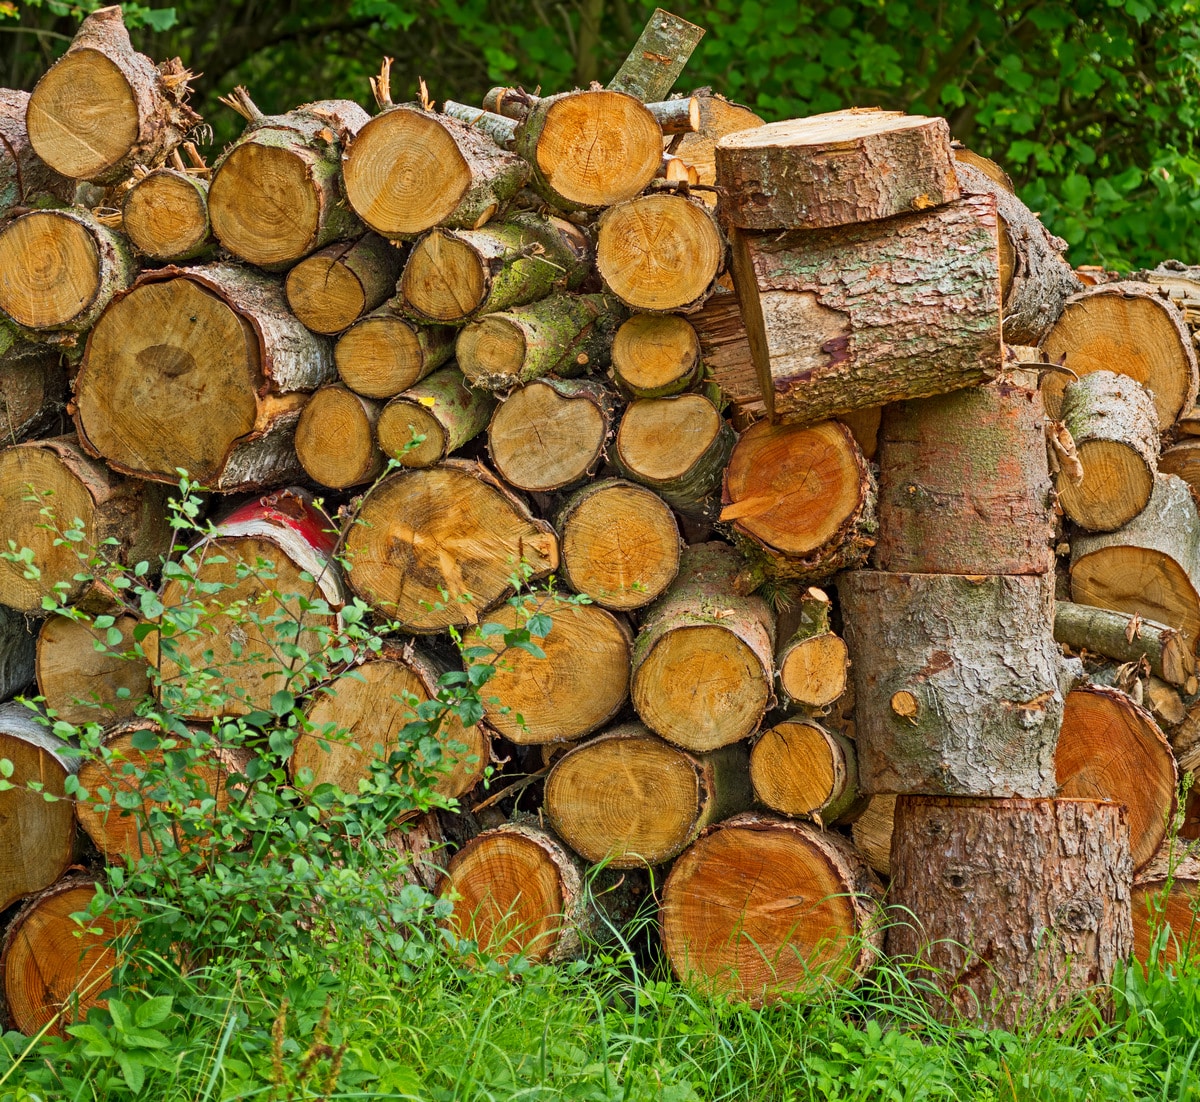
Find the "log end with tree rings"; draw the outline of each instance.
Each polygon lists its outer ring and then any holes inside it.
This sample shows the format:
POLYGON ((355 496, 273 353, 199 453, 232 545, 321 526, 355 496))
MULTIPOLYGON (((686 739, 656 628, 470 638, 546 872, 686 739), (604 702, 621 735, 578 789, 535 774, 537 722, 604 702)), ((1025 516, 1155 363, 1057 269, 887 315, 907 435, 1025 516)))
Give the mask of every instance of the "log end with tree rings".
POLYGON ((786 816, 813 819, 823 828, 838 821, 854 808, 858 800, 857 765, 853 747, 849 741, 811 721, 797 718, 780 722, 761 734, 755 742, 750 755, 750 775, 756 796, 763 805, 786 816))
MULTIPOLYGON (((699 106, 700 122, 695 132, 679 135, 671 142, 670 151, 696 169, 700 184, 710 187, 716 185, 716 144, 724 135, 764 125, 765 120, 750 110, 706 89, 700 89, 692 96, 699 106)), ((710 206, 716 204, 716 194, 702 190, 699 197, 710 206)))
POLYGON ((495 407, 495 396, 490 392, 469 386, 462 372, 455 365, 449 364, 386 403, 376 425, 376 438, 383 453, 406 467, 428 467, 456 451, 484 431, 495 407))
POLYGON ((136 249, 149 258, 160 261, 180 261, 194 257, 207 248, 212 240, 208 208, 208 182, 176 169, 159 169, 138 179, 126 194, 122 209, 122 226, 136 249))
POLYGON ((618 385, 633 397, 667 397, 689 389, 696 380, 701 361, 700 341, 695 329, 685 318, 675 315, 635 314, 622 324, 615 336, 612 349, 613 373, 618 385))
POLYGON ((297 424, 295 439, 296 454, 305 471, 315 482, 333 489, 343 489, 369 482, 382 471, 384 463, 383 453, 375 441, 374 429, 380 413, 377 404, 361 397, 343 386, 334 384, 320 388, 306 401, 297 424))
POLYGON ((1200 905, 1200 862, 1195 853, 1176 843, 1167 842, 1151 863, 1135 879, 1131 902, 1133 925, 1133 956, 1136 961, 1146 963, 1151 959, 1152 948, 1157 947, 1159 964, 1185 965, 1194 962, 1200 950, 1200 927, 1197 920, 1197 912, 1200 905))
POLYGON ((510 384, 519 381, 526 354, 526 339, 522 330, 511 324, 501 315, 488 315, 464 327, 456 342, 456 356, 465 373, 478 385, 490 379, 505 380, 510 384))
POLYGON ((814 708, 824 708, 834 703, 845 693, 848 681, 849 656, 845 641, 834 632, 824 632, 794 642, 781 651, 778 666, 778 676, 783 694, 797 705, 814 708))
POLYGON ((686 394, 664 399, 639 399, 629 405, 622 418, 616 441, 618 462, 633 478, 656 488, 670 489, 693 473, 709 455, 726 427, 720 413, 709 399, 700 394, 686 394))
POLYGON ((335 360, 339 376, 346 386, 365 397, 379 399, 390 398, 408 389, 452 357, 457 330, 448 327, 422 326, 399 317, 385 307, 355 324, 340 337, 335 347, 335 360))
POLYGON ((896 802, 898 797, 894 794, 878 794, 870 798, 861 814, 851 823, 851 836, 855 847, 872 870, 884 877, 890 876, 890 862, 896 802))
POLYGON ((1163 450, 1158 461, 1158 472, 1164 474, 1172 474, 1182 478, 1189 486, 1195 496, 1200 497, 1200 441, 1186 440, 1163 450))
POLYGON ((307 328, 322 334, 337 334, 357 320, 367 307, 366 293, 360 280, 351 270, 338 262, 339 258, 322 251, 303 260, 289 271, 286 282, 289 307, 307 328))
POLYGON ((435 322, 459 322, 474 312, 485 301, 488 286, 485 262, 469 243, 447 233, 435 230, 419 240, 414 246, 401 278, 400 289, 405 301, 423 317, 435 322))
POLYGON ((96 628, 89 620, 77 620, 54 614, 43 622, 37 641, 37 687, 49 707, 61 720, 78 725, 96 722, 106 727, 117 721, 129 718, 150 690, 147 662, 132 655, 135 647, 133 632, 138 621, 133 615, 118 615, 109 629, 96 628), (115 630, 121 636, 115 645, 108 644, 109 632, 115 630))

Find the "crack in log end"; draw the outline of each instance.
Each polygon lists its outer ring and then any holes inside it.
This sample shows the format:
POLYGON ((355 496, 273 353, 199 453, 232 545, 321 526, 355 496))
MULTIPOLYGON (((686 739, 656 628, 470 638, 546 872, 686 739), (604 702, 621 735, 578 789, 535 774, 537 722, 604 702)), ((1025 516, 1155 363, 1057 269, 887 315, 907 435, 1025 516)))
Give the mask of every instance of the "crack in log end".
POLYGON ((776 392, 786 392, 796 385, 837 372, 854 355, 849 314, 824 305, 815 291, 762 291, 760 300, 767 336, 767 350, 776 392))

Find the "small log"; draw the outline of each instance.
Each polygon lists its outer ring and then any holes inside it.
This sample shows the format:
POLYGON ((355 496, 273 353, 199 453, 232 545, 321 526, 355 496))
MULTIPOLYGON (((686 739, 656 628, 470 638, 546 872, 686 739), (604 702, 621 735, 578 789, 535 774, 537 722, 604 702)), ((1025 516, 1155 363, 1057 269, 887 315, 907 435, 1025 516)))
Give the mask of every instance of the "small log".
POLYGON ((510 150, 515 142, 517 123, 513 118, 487 110, 449 100, 445 100, 442 106, 442 114, 476 129, 487 136, 502 149, 510 150))
POLYGON ((39 158, 63 176, 105 184, 117 183, 137 165, 155 168, 182 142, 188 131, 203 120, 186 103, 192 76, 177 58, 158 65, 132 48, 119 5, 95 10, 83 21, 66 53, 40 78, 28 101, 26 123, 30 142, 39 158))
POLYGON ((0 700, 7 700, 26 689, 34 679, 35 667, 36 634, 28 617, 0 604, 0 700))
POLYGON ((901 215, 884 221, 819 230, 764 233, 734 232, 731 238, 733 275, 766 410, 786 420, 813 423, 835 414, 907 398, 925 397, 983 383, 1000 369, 1001 321, 997 225, 994 198, 971 196, 924 212, 901 215), (901 347, 895 339, 898 331, 907 334, 901 347))
POLYGON ((1055 605, 1054 636, 1056 641, 1076 651, 1085 650, 1121 663, 1138 662, 1145 658, 1152 673, 1168 683, 1193 691, 1189 687, 1195 680, 1196 663, 1194 653, 1178 630, 1125 613, 1058 600, 1055 605))
MULTIPOLYGON (((699 103, 699 123, 694 133, 685 133, 673 139, 669 148, 672 154, 681 158, 696 169, 699 184, 709 187, 716 186, 716 145, 724 135, 763 126, 764 120, 749 109, 732 102, 706 87, 693 92, 693 99, 699 103)), ((715 205, 717 192, 701 191, 697 194, 707 205, 715 205)))
POLYGON ((831 630, 829 619, 831 603, 827 595, 819 589, 809 588, 799 597, 798 622, 794 632, 787 640, 781 639, 776 658, 780 690, 785 701, 803 708, 827 708, 841 698, 847 689, 850 664, 848 650, 843 639, 831 630))
MULTIPOLYGON (((443 106, 443 111, 463 121, 477 125, 492 136, 501 146, 510 147, 515 139, 516 123, 525 119, 542 98, 518 88, 492 87, 484 97, 482 110, 448 101, 443 106), (502 127, 494 120, 501 120, 508 124, 502 127)), ((696 132, 701 124, 701 102, 694 96, 647 102, 643 105, 656 118, 665 136, 696 132)))
POLYGON ((1200 497, 1200 440, 1186 440, 1164 449, 1158 458, 1157 473, 1175 475, 1183 479, 1191 489, 1194 495, 1200 497))
POLYGON ((701 375, 701 343, 696 331, 686 318, 675 315, 635 314, 622 324, 616 333, 612 347, 612 371, 615 382, 626 393, 635 398, 669 397, 690 389, 701 375))
POLYGON ((38 206, 40 201, 50 196, 62 203, 69 203, 74 199, 75 181, 56 173, 35 154, 26 129, 26 115, 30 93, 23 91, 0 88, 0 218, 8 218, 15 208, 38 206))
POLYGON ((660 8, 656 8, 631 51, 607 87, 635 96, 644 102, 665 100, 686 64, 705 33, 704 29, 660 8))
POLYGON ((1066 693, 1082 673, 1079 660, 1063 658, 1052 637, 1054 584, 1052 575, 973 576, 858 571, 841 575, 838 586, 846 640, 853 663, 860 783, 864 793, 898 792, 979 796, 1051 796, 1056 790, 1054 754, 1066 693))
POLYGON ((1200 858, 1178 845, 1167 845, 1162 848, 1153 861, 1136 876, 1131 899, 1133 926, 1133 958, 1142 963, 1150 961, 1152 946, 1165 927, 1170 929, 1157 958, 1160 964, 1187 964, 1194 960, 1200 941, 1197 937, 1197 902, 1200 897, 1200 858))
POLYGON ((888 955, 918 960, 929 967, 916 973, 935 990, 926 996, 934 1017, 956 1024, 963 1016, 984 1026, 1014 1030, 1068 1004, 1082 992, 1106 1009, 1115 966, 1131 952, 1130 887, 1132 872, 1125 815, 1120 805, 1091 799, 982 800, 908 795, 897 800, 890 896, 897 917, 887 934, 888 955))
POLYGON ((458 367, 452 364, 440 369, 388 402, 380 414, 376 434, 382 452, 407 467, 428 467, 449 456, 486 429, 496 406, 495 396, 488 391, 472 386, 458 367), (414 447, 408 447, 419 437, 425 438, 414 447))
POLYGON ((370 234, 356 240, 329 245, 303 260, 289 271, 285 285, 289 307, 305 326, 317 333, 332 335, 340 333, 360 318, 380 306, 394 293, 403 257, 399 250, 380 237, 370 234))
POLYGON ((453 356, 457 330, 446 326, 420 325, 398 316, 396 299, 387 304, 355 324, 339 338, 334 352, 339 378, 353 391, 368 398, 387 399, 405 391, 429 375, 453 356))
POLYGON ((711 827, 675 862, 664 886, 660 913, 664 949, 676 975, 705 989, 756 1005, 774 1002, 786 995, 818 992, 832 986, 852 986, 872 967, 882 949, 883 935, 879 903, 883 893, 877 881, 845 839, 807 824, 748 812, 711 827))
POLYGON ((688 321, 695 329, 700 341, 701 359, 706 376, 717 386, 723 399, 733 405, 735 426, 742 429, 765 416, 766 409, 762 396, 746 329, 736 295, 719 285, 716 292, 700 309, 689 314, 688 321))
POLYGON ((8 445, 48 434, 57 435, 66 429, 67 370, 60 350, 54 346, 23 340, 16 331, 0 327, 0 443, 8 445))
POLYGON ((122 227, 136 249, 151 260, 174 263, 201 257, 212 251, 214 242, 208 208, 208 179, 173 168, 161 168, 137 178, 126 193, 122 209, 122 227))
POLYGON ((658 738, 640 723, 627 723, 573 748, 555 763, 546 781, 544 811, 554 831, 587 861, 619 869, 661 865, 681 853, 705 827, 749 808, 753 797, 748 780, 746 747, 740 744, 707 753, 690 754, 658 738))
POLYGON ((396 472, 375 485, 364 498, 359 519, 346 542, 346 555, 355 566, 347 577, 354 592, 374 608, 416 633, 430 633, 475 622, 510 593, 510 580, 517 565, 528 565, 533 580, 558 568, 558 541, 550 525, 533 517, 527 507, 480 465, 459 460, 448 460, 432 468, 396 472), (454 511, 444 508, 450 500, 458 504, 454 511))
POLYGON ((620 404, 616 395, 597 378, 569 379, 543 378, 513 391, 495 410, 488 432, 488 449, 499 474, 515 487, 530 492, 553 492, 569 488, 594 474, 606 457, 620 404))
POLYGON ((869 798, 866 807, 851 825, 851 835, 854 845, 869 867, 883 877, 890 877, 891 867, 890 857, 894 830, 894 820, 896 804, 899 797, 893 794, 879 794, 869 798))
POLYGON ((135 708, 150 694, 146 659, 135 656, 134 629, 139 621, 132 614, 115 615, 111 628, 96 628, 93 615, 78 620, 62 615, 49 616, 43 623, 36 642, 36 671, 38 691, 45 699, 45 706, 63 721, 78 725, 96 723, 105 726, 133 717, 135 708), (109 634, 113 630, 120 636, 115 643, 109 643, 109 634))
POLYGON ((823 828, 852 816, 862 806, 858 791, 857 765, 854 743, 810 719, 793 718, 781 721, 759 735, 754 741, 749 760, 750 777, 756 798, 768 808, 789 817, 811 819, 823 828))
POLYGON ((565 503, 555 524, 560 538, 563 578, 574 591, 588 596, 594 603, 617 612, 641 608, 658 598, 675 578, 679 568, 681 540, 677 521, 667 504, 649 489, 620 479, 603 479, 586 484, 565 503))
POLYGON ((297 458, 307 475, 321 485, 340 490, 372 481, 382 472, 386 460, 375 435, 382 411, 379 403, 364 398, 340 384, 329 384, 318 389, 304 405, 296 426, 295 447, 297 458))
POLYGON ((632 700, 639 717, 651 730, 684 749, 705 752, 742 740, 755 731, 774 700, 772 691, 775 620, 762 597, 742 595, 747 563, 734 549, 722 543, 712 542, 683 548, 678 576, 646 613, 633 652, 632 700))

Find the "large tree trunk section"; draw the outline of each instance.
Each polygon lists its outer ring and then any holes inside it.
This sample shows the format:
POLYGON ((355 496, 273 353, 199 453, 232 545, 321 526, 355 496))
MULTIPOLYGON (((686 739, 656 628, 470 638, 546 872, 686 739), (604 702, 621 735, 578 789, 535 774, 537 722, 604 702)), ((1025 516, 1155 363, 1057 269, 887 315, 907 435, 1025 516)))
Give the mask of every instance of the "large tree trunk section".
POLYGON ((872 966, 882 948, 883 934, 878 902, 882 893, 876 879, 845 839, 807 824, 747 812, 709 828, 675 863, 664 886, 660 915, 664 948, 676 975, 705 989, 757 1005, 794 993, 814 993, 834 985, 851 986, 872 966))
POLYGON ((925 397, 979 384, 998 373, 1001 365, 1001 318, 997 225, 993 198, 973 196, 928 211, 829 230, 755 234, 738 231, 731 236, 733 274, 767 412, 792 421, 816 422, 840 413, 908 398, 925 397))
POLYGON ((127 289, 137 272, 127 241, 84 212, 72 210, 32 211, 11 221, 0 233, 0 309, 19 324, 33 330, 65 330, 82 333, 90 328, 116 294, 127 289))
POLYGON ((40 79, 29 99, 26 120, 30 142, 40 159, 62 175, 111 185, 128 175, 135 164, 157 168, 201 119, 185 102, 191 77, 178 58, 156 66, 148 57, 133 50, 119 5, 94 11, 83 22, 66 54, 40 79))
POLYGON ((379 445, 384 454, 408 467, 428 467, 450 455, 486 429, 496 407, 496 397, 488 391, 471 386, 457 366, 449 365, 437 371, 387 403, 379 417, 376 429, 379 445), (410 448, 418 436, 424 437, 423 441, 410 448))
POLYGON ((1061 796, 1116 801, 1126 809, 1134 871, 1139 870, 1149 862, 1163 840, 1175 810, 1178 775, 1171 747, 1150 714, 1118 690, 1095 685, 1073 690, 1067 697, 1055 759, 1056 775, 1061 796))
MULTIPOLYGON (((672 154, 681 158, 696 169, 699 183, 709 188, 716 185, 716 146, 719 140, 727 134, 763 126, 764 120, 744 106, 731 102, 708 88, 702 88, 693 93, 693 99, 699 103, 699 123, 694 133, 684 133, 673 140, 669 148, 672 154)), ((699 191, 699 197, 710 206, 716 204, 715 192, 699 191)))
POLYGON ((67 371, 58 348, 25 341, 13 330, 0 330, 0 444, 9 445, 43 435, 56 429, 58 433, 65 431, 69 423, 66 413, 67 371))
POLYGON ((1200 518, 1186 483, 1172 475, 1157 475, 1149 504, 1135 519, 1114 533, 1074 536, 1071 545, 1070 583, 1073 602, 1137 615, 1179 630, 1193 649, 1200 638, 1200 518))
POLYGON ((717 290, 701 309, 689 314, 688 321, 695 329, 700 341, 701 359, 707 377, 717 385, 723 398, 735 408, 734 424, 740 429, 765 416, 766 410, 748 337, 737 296, 719 285, 717 290))
POLYGON ((36 636, 29 617, 0 604, 0 700, 7 700, 26 689, 34 679, 36 636))
POLYGON ((875 485, 870 470, 849 429, 838 421, 828 421, 807 427, 762 421, 750 427, 737 441, 725 470, 720 518, 765 561, 766 569, 773 575, 805 581, 820 581, 840 570, 863 566, 875 539, 875 485))
POLYGON ((819 229, 880 220, 948 203, 960 197, 947 120, 872 109, 854 109, 770 124, 724 136, 716 146, 717 183, 723 190, 722 214, 736 227, 752 230, 819 229))
POLYGON ((1194 691, 1196 665, 1194 651, 1178 630, 1125 613, 1059 600, 1055 606, 1054 636, 1056 641, 1076 651, 1086 651, 1123 663, 1137 662, 1145 658, 1153 675, 1190 693, 1194 691))
POLYGON ((745 560, 729 546, 713 542, 684 548, 677 578, 646 614, 633 653, 632 701, 640 718, 651 730, 684 749, 705 752, 742 740, 755 731, 774 700, 772 689, 773 673, 774 618, 762 597, 741 595, 741 578, 746 570, 745 560))
POLYGON ((319 388, 304 405, 296 427, 295 448, 298 461, 310 478, 321 485, 340 490, 370 482, 381 473, 385 463, 384 455, 374 436, 381 414, 379 403, 364 398, 340 384, 331 384, 319 388))
POLYGON ((19 703, 0 704, 0 758, 12 763, 11 788, 0 793, 0 910, 6 909, 19 898, 48 887, 66 872, 76 854, 75 816, 72 801, 65 794, 65 779, 79 770, 79 759, 67 744, 50 733, 31 710, 19 703), (42 785, 41 792, 29 788, 30 783, 42 785), (55 798, 48 801, 42 793, 55 798))
POLYGON ((606 456, 619 403, 616 395, 596 378, 564 380, 549 378, 538 380, 512 392, 495 410, 488 433, 489 452, 500 475, 513 486, 531 492, 552 492, 572 487, 595 472, 606 456))
POLYGON ((880 433, 879 538, 875 560, 881 570, 896 572, 967 574, 1041 574, 1051 569, 1051 490, 1041 398, 1034 379, 1008 374, 990 386, 966 388, 944 396, 893 404, 884 411, 880 433))
POLYGON ((281 286, 271 279, 233 265, 215 264, 191 269, 166 268, 144 274, 131 291, 112 305, 93 329, 75 386, 76 422, 84 445, 119 471, 142 478, 176 483, 180 467, 209 489, 230 493, 279 485, 301 473, 294 446, 295 428, 308 392, 334 378, 330 343, 306 330, 288 310, 281 286))
POLYGON ((785 700, 799 707, 816 709, 827 708, 839 700, 847 690, 850 666, 848 650, 843 639, 831 630, 829 622, 830 600, 821 590, 809 589, 799 599, 798 622, 794 633, 786 640, 781 639, 776 658, 780 689, 785 700))
POLYGON ((399 302, 393 300, 354 325, 340 337, 335 347, 335 360, 339 376, 350 389, 368 398, 384 399, 393 397, 421 381, 453 356, 457 330, 446 326, 422 325, 400 318, 395 311, 399 302))
POLYGON ((789 817, 812 819, 823 828, 846 818, 862 808, 858 791, 857 764, 854 746, 849 740, 811 720, 796 718, 779 722, 755 739, 749 762, 750 777, 756 797, 764 806, 789 817))
POLYGON ((36 642, 36 670, 38 690, 45 699, 45 705, 64 721, 78 725, 97 723, 104 726, 132 717, 136 707, 150 692, 146 660, 135 656, 133 632, 138 622, 134 615, 115 615, 111 628, 94 627, 93 617, 79 620, 59 615, 48 617, 43 623, 36 642), (108 641, 113 630, 120 636, 114 644, 108 641))
POLYGON ((982 796, 1041 796, 1055 793, 1055 749, 1066 693, 1082 673, 1078 660, 1063 659, 1053 639, 1053 576, 966 576, 858 571, 840 576, 838 587, 846 637, 853 663, 860 784, 867 794, 890 792, 982 796))
MULTIPOLYGON (((1062 364, 1078 377, 1099 370, 1115 371, 1141 383, 1152 396, 1157 414, 1159 431, 1166 431, 1195 403, 1197 392, 1197 358, 1190 334, 1177 307, 1147 285, 1131 282, 1120 282, 1091 287, 1068 299, 1062 314, 1043 342, 1043 353, 1049 361, 1062 364)), ((1063 391, 1070 377, 1059 373, 1046 373, 1042 385, 1046 408, 1050 417, 1061 417, 1063 391)))
POLYGON ((551 374, 567 377, 600 370, 608 366, 614 334, 623 314, 619 304, 606 295, 573 295, 561 294, 512 310, 489 314, 463 328, 456 342, 457 363, 473 385, 493 390, 504 390, 551 374))
POLYGON ((122 208, 122 227, 137 250, 154 261, 181 262, 198 257, 212 250, 213 240, 208 210, 208 181, 194 174, 172 168, 161 168, 138 178, 126 194, 122 208))
POLYGON ((1182 478, 1192 490, 1194 495, 1200 498, 1200 441, 1186 440, 1163 450, 1158 459, 1157 471, 1161 474, 1171 474, 1182 478))
POLYGON ((550 525, 533 517, 531 511, 479 464, 450 459, 437 467, 397 472, 377 484, 364 499, 359 519, 347 541, 346 553, 354 568, 347 577, 354 592, 371 606, 417 633, 430 633, 475 622, 510 592, 510 579, 516 565, 526 564, 536 579, 558 568, 558 541, 550 525), (444 508, 449 500, 458 503, 454 511, 444 508))
POLYGON ((0 218, 7 218, 14 208, 38 205, 38 200, 49 196, 68 203, 74 198, 75 182, 55 172, 34 153, 26 128, 26 118, 29 92, 2 88, 0 92, 0 218))
POLYGON ((891 871, 890 857, 894 830, 895 807, 899 797, 894 794, 879 794, 869 798, 866 807, 851 825, 851 836, 855 847, 871 869, 885 877, 890 877, 891 871))
POLYGON ((23 566, 0 561, 0 602, 23 612, 41 613, 43 598, 55 594, 68 602, 77 600, 90 585, 74 576, 91 571, 86 564, 97 554, 110 561, 130 566, 146 559, 154 570, 158 560, 171 546, 171 533, 166 516, 166 489, 119 476, 85 454, 74 435, 47 440, 33 441, 0 450, 0 514, 3 518, 5 539, 13 541, 18 549, 31 548, 40 577, 26 579, 23 566), (82 542, 60 539, 58 532, 73 529, 77 520, 82 522, 82 542), (26 501, 31 485, 39 496, 39 501, 26 501), (40 511, 47 503, 54 515, 50 521, 40 511), (67 586, 60 594, 55 588, 59 582, 67 586))
POLYGON ((1184 852, 1182 847, 1167 845, 1136 878, 1132 894, 1133 956, 1137 962, 1149 962, 1152 946, 1165 927, 1169 929, 1157 958, 1161 964, 1187 964, 1193 962, 1200 947, 1200 930, 1197 926, 1197 910, 1200 897, 1200 857, 1184 852))
POLYGON ((570 498, 560 511, 556 525, 560 538, 563 578, 574 591, 585 595, 600 606, 619 612, 643 607, 659 597, 676 576, 679 568, 681 541, 678 525, 670 508, 655 493, 641 486, 619 479, 601 479, 582 488, 570 498))
POLYGON ((617 331, 612 346, 612 363, 614 380, 623 391, 636 398, 668 397, 690 389, 701 375, 701 345, 696 331, 686 318, 675 315, 636 314, 623 323, 617 331))
POLYGON ((576 290, 590 272, 590 245, 582 230, 560 219, 520 213, 507 222, 464 231, 434 230, 414 245, 398 285, 406 307, 420 320, 431 322, 459 322, 534 302, 557 290, 576 290))
POLYGON ((364 315, 378 308, 393 294, 401 270, 403 255, 387 241, 374 235, 367 235, 355 241, 338 243, 328 246, 302 261, 289 271, 285 285, 289 307, 304 325, 315 332, 333 335, 343 331, 364 315))
POLYGON ((724 266, 725 240, 711 212, 703 204, 680 195, 653 194, 635 198, 606 210, 599 220, 596 250, 596 266, 607 287, 631 309, 653 312, 669 312, 697 307, 712 293, 713 285, 724 266))
POLYGON ((963 1015, 985 1026, 1012 1029, 1070 1002, 1082 991, 1104 1004, 1117 962, 1127 958, 1132 947, 1128 829, 1122 808, 1117 804, 1078 799, 980 800, 908 795, 897 800, 890 897, 897 919, 888 932, 888 955, 918 959, 930 967, 916 974, 940 993, 928 1000, 934 1016, 954 1023, 963 1015))
POLYGON ((681 853, 705 827, 749 808, 753 798, 747 774, 746 747, 738 744, 708 753, 690 754, 663 741, 639 723, 626 724, 571 749, 554 765, 546 782, 544 811, 555 832, 588 861, 620 869, 663 864, 681 853))
POLYGON ((628 93, 645 102, 665 100, 693 52, 705 33, 704 29, 660 8, 656 8, 631 51, 607 87, 614 90, 628 93))
POLYGON ((510 632, 524 627, 530 615, 549 616, 551 623, 549 634, 532 633, 532 642, 545 653, 541 658, 519 648, 505 647, 501 635, 471 635, 471 644, 495 650, 494 673, 484 689, 484 713, 493 728, 519 746, 574 741, 598 730, 614 718, 628 699, 633 638, 623 620, 598 606, 574 604, 546 593, 535 593, 518 608, 506 604, 490 615, 488 620, 510 632))

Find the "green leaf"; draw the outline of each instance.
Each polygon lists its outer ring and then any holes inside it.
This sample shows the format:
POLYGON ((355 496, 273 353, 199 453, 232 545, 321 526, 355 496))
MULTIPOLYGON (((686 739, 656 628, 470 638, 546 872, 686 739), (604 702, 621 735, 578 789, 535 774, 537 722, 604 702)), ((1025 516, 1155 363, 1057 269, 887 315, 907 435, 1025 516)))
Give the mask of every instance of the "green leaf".
POLYGON ((174 999, 170 996, 158 996, 150 999, 137 1008, 135 1015, 135 1021, 138 1027, 148 1028, 155 1026, 166 1020, 170 1015, 174 999))
POLYGON ((140 1093, 145 1082, 145 1070, 142 1062, 130 1053, 118 1052, 115 1057, 117 1063, 121 1070, 122 1075, 131 1092, 136 1095, 140 1093))
POLYGON ((108 1006, 109 1014, 116 1028, 123 1031, 132 1027, 132 1019, 128 1007, 120 999, 109 999, 108 1006))
POLYGON ((296 705, 296 697, 290 692, 286 690, 281 690, 274 693, 271 698, 270 705, 272 712, 277 716, 281 717, 293 711, 296 705))

